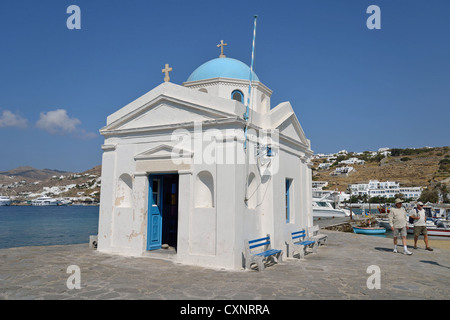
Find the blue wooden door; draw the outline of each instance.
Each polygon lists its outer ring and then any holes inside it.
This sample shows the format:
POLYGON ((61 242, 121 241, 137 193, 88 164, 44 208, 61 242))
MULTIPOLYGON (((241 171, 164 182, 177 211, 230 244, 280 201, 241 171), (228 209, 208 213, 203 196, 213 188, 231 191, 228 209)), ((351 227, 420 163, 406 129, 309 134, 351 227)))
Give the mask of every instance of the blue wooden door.
POLYGON ((163 194, 163 177, 159 175, 149 175, 149 184, 148 219, 147 242, 147 250, 155 250, 161 248, 162 240, 162 216, 163 194))

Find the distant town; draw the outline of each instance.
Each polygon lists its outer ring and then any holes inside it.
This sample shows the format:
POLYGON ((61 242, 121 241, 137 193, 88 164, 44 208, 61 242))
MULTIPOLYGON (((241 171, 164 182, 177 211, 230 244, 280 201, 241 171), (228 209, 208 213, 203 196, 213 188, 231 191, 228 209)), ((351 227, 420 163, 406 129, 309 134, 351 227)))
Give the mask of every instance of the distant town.
POLYGON ((442 203, 449 203, 450 171, 450 147, 427 147, 416 149, 385 148, 379 148, 377 151, 349 152, 345 150, 330 154, 316 154, 313 158, 313 192, 316 196, 329 191, 339 192, 339 202, 359 202, 386 203, 393 202, 395 198, 400 197, 408 201, 416 201, 420 199, 425 202, 442 203))
POLYGON ((28 167, 21 167, 5 172, 0 172, 0 195, 7 196, 11 199, 13 205, 31 205, 34 200, 45 198, 51 198, 55 201, 54 205, 98 205, 100 197, 101 171, 101 167, 98 166, 87 171, 80 173, 72 173, 47 169, 41 170, 28 167))

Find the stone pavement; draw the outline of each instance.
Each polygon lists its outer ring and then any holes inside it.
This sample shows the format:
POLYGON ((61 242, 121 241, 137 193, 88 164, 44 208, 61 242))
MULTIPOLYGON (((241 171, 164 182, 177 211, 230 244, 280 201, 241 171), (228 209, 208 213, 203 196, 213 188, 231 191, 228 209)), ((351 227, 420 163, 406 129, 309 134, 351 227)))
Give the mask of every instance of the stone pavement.
POLYGON ((0 250, 0 299, 50 299, 54 300, 67 299, 123 299, 204 300, 210 299, 233 300, 342 299, 448 299, 450 295, 450 249, 436 247, 432 253, 423 249, 423 241, 419 243, 420 247, 410 256, 392 252, 392 239, 323 230, 329 237, 329 244, 320 247, 317 254, 308 254, 304 260, 289 260, 267 267, 263 272, 218 270, 182 265, 172 261, 147 257, 135 258, 108 255, 89 249, 87 244, 56 246, 12 248, 0 250), (73 264, 80 268, 81 289, 68 289, 66 282, 70 275, 67 270, 73 264), (380 271, 380 289, 367 289, 367 279, 376 274, 367 273, 368 266, 377 265, 380 271))

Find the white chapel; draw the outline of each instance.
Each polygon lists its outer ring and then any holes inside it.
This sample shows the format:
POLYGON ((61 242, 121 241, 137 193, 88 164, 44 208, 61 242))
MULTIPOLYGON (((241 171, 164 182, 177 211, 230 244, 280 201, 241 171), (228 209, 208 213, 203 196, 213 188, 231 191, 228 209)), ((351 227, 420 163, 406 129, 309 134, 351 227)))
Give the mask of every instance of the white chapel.
POLYGON ((221 55, 201 65, 181 85, 170 83, 169 72, 173 69, 166 65, 164 82, 137 99, 107 117, 107 124, 100 131, 105 140, 103 146, 101 197, 98 236, 98 250, 105 253, 142 256, 165 250, 171 251, 173 259, 180 263, 216 268, 239 269, 244 268, 243 253, 246 239, 260 238, 270 234, 273 248, 282 249, 286 258, 286 243, 291 233, 313 225, 312 207, 311 147, 289 101, 271 107, 271 91, 245 63, 223 55, 223 45, 221 55))

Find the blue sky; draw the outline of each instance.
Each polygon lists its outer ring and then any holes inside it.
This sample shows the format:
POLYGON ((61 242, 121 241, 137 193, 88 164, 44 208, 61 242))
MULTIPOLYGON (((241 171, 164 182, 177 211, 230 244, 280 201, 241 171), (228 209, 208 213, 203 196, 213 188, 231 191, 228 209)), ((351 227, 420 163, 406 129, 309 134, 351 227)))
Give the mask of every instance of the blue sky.
POLYGON ((199 65, 220 55, 217 46, 221 39, 228 43, 224 54, 250 64, 254 13, 259 15, 256 44, 255 71, 262 82, 273 90, 272 107, 284 101, 290 101, 315 153, 330 153, 345 149, 352 151, 376 150, 381 147, 416 147, 449 145, 450 93, 450 2, 446 0, 307 0, 250 1, 176 0, 167 1, 133 0, 38 0, 5 0, 0 2, 0 156, 0 171, 27 165, 42 169, 47 168, 71 171, 83 171, 101 163, 103 137, 97 131, 105 125, 107 116, 163 82, 162 69, 167 62, 173 67, 171 82, 181 85, 199 65), (81 30, 69 30, 66 25, 68 5, 79 5, 81 12, 81 30), (369 30, 366 25, 368 5, 378 5, 381 10, 381 30, 369 30))

